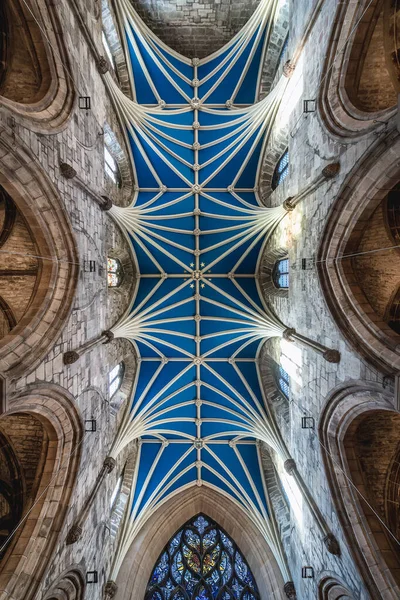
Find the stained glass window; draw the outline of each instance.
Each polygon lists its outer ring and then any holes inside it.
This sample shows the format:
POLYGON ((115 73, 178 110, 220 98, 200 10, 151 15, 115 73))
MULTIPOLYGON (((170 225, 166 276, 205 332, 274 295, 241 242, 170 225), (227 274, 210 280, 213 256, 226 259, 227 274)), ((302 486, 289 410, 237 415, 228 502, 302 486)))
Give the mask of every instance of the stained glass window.
POLYGON ((112 258, 107 258, 107 279, 109 287, 117 287, 121 284, 123 277, 123 272, 121 264, 119 260, 112 258))
POLYGON ((289 259, 283 259, 276 262, 274 267, 273 274, 273 280, 276 287, 286 289, 289 287, 289 259))
POLYGON ((114 395, 119 388, 122 382, 124 371, 124 364, 121 362, 113 368, 109 375, 109 391, 110 399, 114 395))
POLYGON ((278 381, 280 389, 286 398, 290 397, 289 396, 289 383, 290 381, 288 373, 286 372, 282 366, 279 366, 279 377, 278 381))
POLYGON ((272 179, 271 186, 274 191, 277 188, 279 184, 283 182, 286 177, 287 177, 289 168, 289 153, 287 148, 278 161, 275 168, 272 179))
POLYGON ((149 580, 144 600, 260 600, 257 585, 248 565, 240 551, 235 544, 223 530, 213 521, 201 513, 185 524, 173 537, 164 549, 159 558, 149 580))

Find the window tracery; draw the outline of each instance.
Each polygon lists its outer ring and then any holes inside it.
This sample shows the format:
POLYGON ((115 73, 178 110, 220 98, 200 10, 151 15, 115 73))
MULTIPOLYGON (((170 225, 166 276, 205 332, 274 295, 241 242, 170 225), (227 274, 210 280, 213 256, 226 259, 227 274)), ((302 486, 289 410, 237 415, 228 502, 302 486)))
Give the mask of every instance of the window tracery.
POLYGON ((288 174, 289 166, 289 152, 287 148, 278 161, 275 168, 272 179, 271 184, 272 190, 275 190, 286 178, 288 174))
POLYGON ((277 288, 288 289, 289 287, 289 258, 278 260, 275 264, 273 272, 273 282, 277 288))
POLYGON ((111 258, 107 258, 107 277, 108 287, 117 287, 121 284, 123 277, 123 272, 121 264, 118 259, 111 258))
POLYGON ((156 564, 149 581, 144 600, 260 600, 257 585, 248 565, 236 545, 224 531, 214 522, 209 518, 201 514, 195 517, 183 526, 173 537, 164 549, 156 564))
POLYGON ((122 383, 124 372, 124 366, 123 362, 121 362, 113 368, 109 374, 109 392, 110 398, 117 392, 120 387, 122 383))

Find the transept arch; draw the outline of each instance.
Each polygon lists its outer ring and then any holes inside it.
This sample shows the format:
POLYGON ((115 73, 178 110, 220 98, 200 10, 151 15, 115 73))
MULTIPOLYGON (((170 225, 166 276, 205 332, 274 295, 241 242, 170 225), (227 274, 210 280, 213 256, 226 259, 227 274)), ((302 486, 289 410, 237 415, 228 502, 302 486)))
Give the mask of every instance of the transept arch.
POLYGON ((14 524, 13 533, 0 563, 1 582, 0 587, 0 599, 12 597, 17 593, 20 598, 32 599, 58 539, 73 488, 80 459, 80 444, 82 440, 82 423, 71 395, 66 391, 53 384, 44 385, 36 387, 28 387, 21 395, 12 397, 9 402, 9 410, 0 417, 0 429, 6 433, 18 458, 22 474, 22 484, 25 499, 21 519, 14 524))
POLYGON ((335 390, 330 396, 321 414, 319 430, 326 472, 336 510, 351 551, 369 592, 375 598, 398 599, 400 592, 400 551, 386 527, 393 525, 388 517, 387 506, 389 499, 388 488, 392 467, 397 456, 400 427, 400 416, 394 409, 390 396, 384 394, 381 387, 376 384, 366 385, 360 382, 353 382, 335 390))
POLYGON ((385 140, 378 143, 365 160, 350 173, 329 213, 318 254, 317 262, 318 272, 327 303, 336 321, 349 342, 370 361, 386 372, 392 372, 400 367, 400 341, 397 333, 388 323, 390 317, 384 310, 398 286, 398 278, 395 271, 391 277, 390 271, 393 260, 398 261, 398 248, 393 248, 395 242, 385 232, 383 208, 388 194, 399 181, 398 154, 400 150, 400 142, 398 138, 390 136, 385 140), (387 270, 386 280, 382 282, 382 292, 374 308, 373 294, 379 292, 374 288, 372 272, 373 268, 376 276, 383 277, 387 270), (369 259, 368 271, 372 275, 363 277, 363 281, 357 280, 354 268, 365 263, 365 258, 369 259), (390 254, 390 260, 386 268, 385 261, 390 254), (387 288, 386 296, 382 293, 387 288), (375 231, 377 238, 373 239, 375 231))
MULTIPOLYGON (((27 226, 34 243, 32 260, 38 263, 38 273, 32 296, 22 316, 9 333, 0 340, 0 371, 12 378, 27 369, 33 369, 61 332, 62 327, 70 312, 75 292, 78 274, 78 259, 75 238, 66 212, 57 193, 45 174, 38 167, 34 158, 26 148, 21 146, 16 147, 12 139, 4 131, 0 144, 3 156, 0 168, 0 185, 12 200, 27 226)), ((18 244, 10 249, 5 243, 1 249, 2 255, 11 263, 14 256, 22 258, 31 252, 18 244)))
POLYGON ((128 550, 120 569, 116 582, 118 588, 114 600, 127 600, 133 598, 144 598, 147 583, 158 557, 170 538, 188 521, 197 514, 202 513, 207 515, 222 527, 240 548, 254 575, 260 592, 261 600, 282 600, 286 597, 283 590, 284 584, 281 573, 271 551, 257 528, 239 507, 222 493, 204 486, 190 488, 172 497, 153 514, 140 531, 128 550))

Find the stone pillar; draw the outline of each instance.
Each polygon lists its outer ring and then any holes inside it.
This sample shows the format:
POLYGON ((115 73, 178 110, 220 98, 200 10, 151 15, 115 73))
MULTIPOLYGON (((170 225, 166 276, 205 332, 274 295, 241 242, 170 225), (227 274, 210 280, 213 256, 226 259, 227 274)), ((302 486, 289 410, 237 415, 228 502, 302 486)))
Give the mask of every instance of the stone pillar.
POLYGON ((99 337, 89 341, 84 344, 78 349, 65 352, 63 356, 63 360, 65 365, 69 365, 74 363, 83 355, 88 351, 100 343, 106 344, 110 342, 114 339, 114 335, 112 331, 106 330, 99 337))
POLYGON ((297 469, 296 461, 292 458, 288 458, 284 463, 285 471, 294 478, 310 510, 314 517, 323 537, 323 542, 327 549, 331 554, 339 556, 340 554, 340 546, 334 535, 330 531, 326 522, 321 512, 310 493, 303 479, 297 469))
POLYGON ((67 535, 66 540, 67 545, 71 545, 77 542, 81 537, 83 531, 83 527, 98 492, 104 480, 108 474, 112 472, 115 466, 116 462, 114 458, 108 456, 104 461, 102 468, 89 495, 84 503, 82 508, 74 524, 71 528, 67 535))
POLYGON ((294 328, 288 328, 283 331, 282 337, 286 340, 291 342, 295 341, 299 342, 303 346, 311 348, 323 356, 326 361, 332 363, 340 363, 340 354, 337 350, 328 348, 318 342, 314 341, 307 337, 297 333, 294 328))
POLYGON ((106 211, 110 210, 113 204, 111 199, 108 196, 100 195, 93 190, 81 179, 79 175, 76 175, 75 181, 78 186, 99 206, 101 210, 106 211))
POLYGON ((284 592, 289 600, 295 600, 298 598, 297 597, 294 584, 292 581, 289 581, 284 584, 284 592))
POLYGON ((283 203, 283 207, 289 212, 293 210, 305 197, 316 190, 321 184, 327 180, 334 178, 340 171, 340 165, 339 161, 334 163, 331 163, 324 167, 319 175, 308 185, 304 189, 294 196, 287 198, 283 203))

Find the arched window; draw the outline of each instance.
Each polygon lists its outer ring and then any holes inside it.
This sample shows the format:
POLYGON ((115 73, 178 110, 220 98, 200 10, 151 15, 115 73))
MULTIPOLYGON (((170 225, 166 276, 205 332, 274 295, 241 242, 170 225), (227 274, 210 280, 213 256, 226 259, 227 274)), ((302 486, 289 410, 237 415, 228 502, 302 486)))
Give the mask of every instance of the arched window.
POLYGON ((110 500, 110 510, 113 511, 116 506, 121 491, 123 479, 124 474, 122 472, 117 481, 111 497, 110 500))
POLYGON ((120 387, 123 379, 124 371, 124 366, 123 361, 113 368, 109 375, 109 394, 110 398, 115 394, 120 387))
POLYGON ((279 387, 281 391, 286 398, 289 398, 289 385, 290 381, 288 373, 285 370, 282 366, 279 366, 278 379, 278 381, 279 387))
POLYGON ((149 581, 144 600, 213 600, 217 598, 223 600, 260 600, 259 592, 253 575, 243 556, 233 541, 218 525, 209 518, 203 515, 197 515, 183 526, 173 537, 164 549, 156 564, 149 581))
POLYGON ((289 259, 284 259, 278 260, 275 264, 273 271, 273 279, 274 285, 278 288, 289 289, 289 259))
POLYGON ((391 303, 388 314, 388 326, 398 334, 400 334, 400 287, 399 287, 391 303))
POLYGON ((271 187, 274 191, 284 180, 288 176, 289 162, 289 153, 287 148, 278 161, 275 168, 271 183, 271 187))
POLYGON ((117 287, 121 284, 123 277, 123 272, 121 264, 119 260, 112 258, 107 258, 107 277, 108 287, 117 287))
POLYGON ((104 165, 105 171, 107 175, 115 184, 119 185, 120 179, 120 175, 118 166, 116 161, 106 145, 104 145, 104 165))
POLYGON ((112 67, 114 68, 114 58, 104 30, 102 32, 102 41, 104 49, 112 67))

